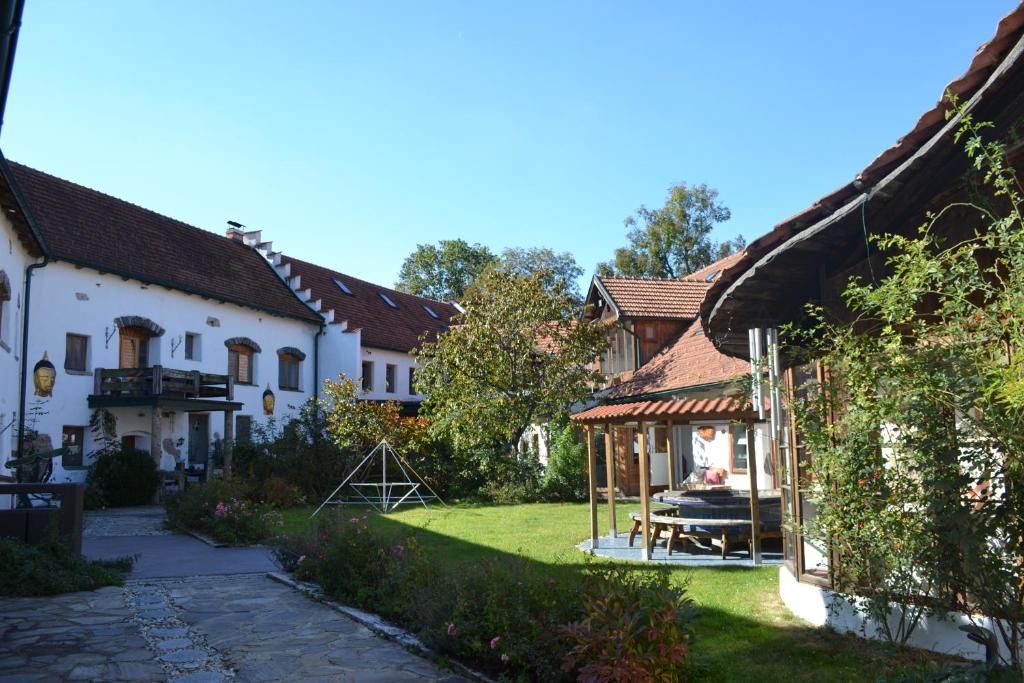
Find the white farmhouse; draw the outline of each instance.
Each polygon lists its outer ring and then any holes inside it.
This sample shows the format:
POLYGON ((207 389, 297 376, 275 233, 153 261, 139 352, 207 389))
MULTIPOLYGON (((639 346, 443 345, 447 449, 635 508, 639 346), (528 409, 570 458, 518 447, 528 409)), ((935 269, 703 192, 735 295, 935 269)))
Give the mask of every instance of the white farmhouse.
POLYGON ((243 232, 229 228, 228 236, 251 246, 262 254, 301 300, 323 315, 327 327, 319 345, 319 380, 337 380, 341 375, 361 384, 363 399, 401 402, 404 414, 414 414, 425 397, 415 391, 416 362, 414 352, 423 338, 434 339, 449 328, 452 319, 459 311, 456 304, 413 295, 378 285, 311 263, 273 251, 271 242, 263 242, 261 231, 243 232))
MULTIPOLYGON (((0 355, 4 377, 0 413, 6 423, 17 410, 17 397, 9 396, 19 369, 25 368, 26 405, 18 416, 54 444, 82 446, 54 463, 53 481, 81 481, 95 443, 88 424, 95 410, 105 409, 116 418, 116 437, 126 446, 151 452, 163 471, 180 466, 201 479, 208 472, 215 443, 229 448, 233 435, 244 435, 255 418, 288 419, 316 390, 317 337, 324 324, 320 315, 298 299, 259 252, 242 243, 191 226, 127 202, 12 162, 1 199, 7 243, 0 269, 7 274, 0 355), (26 261, 37 262, 32 277, 26 357, 19 358, 16 325, 26 261), (54 367, 55 382, 50 396, 37 396, 32 370, 45 356, 54 367), (40 233, 43 250, 31 251, 30 227, 40 233)), ((10 448, 6 434, 0 456, 10 448)))
POLYGON ((19 405, 21 396, 20 385, 23 331, 23 313, 26 302, 24 287, 27 268, 41 261, 44 252, 41 238, 34 230, 16 201, 12 188, 11 171, 5 160, 0 156, 0 225, 2 229, 2 242, 0 246, 0 482, 9 479, 3 464, 11 458, 18 426, 19 405))

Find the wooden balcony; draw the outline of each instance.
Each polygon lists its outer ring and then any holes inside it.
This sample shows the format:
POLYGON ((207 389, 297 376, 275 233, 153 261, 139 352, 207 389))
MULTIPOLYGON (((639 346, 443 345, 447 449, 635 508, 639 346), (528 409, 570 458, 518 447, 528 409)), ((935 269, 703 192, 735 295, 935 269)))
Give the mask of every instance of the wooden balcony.
POLYGON ((226 410, 238 410, 242 405, 234 402, 234 377, 224 375, 166 368, 157 365, 147 368, 95 369, 93 394, 89 396, 89 408, 101 408, 139 406, 151 406, 174 407, 189 411, 226 410))

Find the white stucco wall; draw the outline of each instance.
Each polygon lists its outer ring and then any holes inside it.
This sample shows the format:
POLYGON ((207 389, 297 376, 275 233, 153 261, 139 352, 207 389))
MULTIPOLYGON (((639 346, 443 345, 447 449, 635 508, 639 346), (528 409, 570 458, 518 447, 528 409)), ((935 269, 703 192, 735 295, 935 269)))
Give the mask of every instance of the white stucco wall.
POLYGON ((414 358, 411 354, 363 346, 360 350, 358 379, 362 377, 362 362, 368 361, 373 363, 373 386, 372 390, 363 394, 364 398, 376 400, 390 400, 405 401, 422 400, 424 396, 409 392, 409 369, 416 366, 414 358), (385 379, 386 367, 389 363, 396 366, 396 384, 394 393, 385 392, 386 384, 385 379))
MULTIPOLYGON (((254 385, 236 385, 234 400, 245 404, 235 415, 251 415, 254 423, 264 419, 261 396, 268 382, 276 397, 275 419, 286 420, 313 394, 313 341, 318 325, 183 293, 57 262, 35 272, 32 295, 28 360, 31 367, 46 351, 58 372, 52 399, 34 397, 31 376, 28 380, 29 408, 37 401, 46 414, 40 417, 34 428, 50 436, 55 447, 60 445, 63 425, 86 427, 85 453, 94 447, 88 427, 91 412, 86 402, 93 389, 93 369, 118 367, 119 340, 114 318, 133 315, 144 316, 165 329, 163 336, 151 339, 150 363, 168 368, 226 374, 228 353, 224 340, 239 336, 252 338, 262 349, 254 358, 254 385), (278 385, 278 348, 295 347, 307 355, 301 366, 299 391, 282 390, 278 385), (72 373, 64 369, 65 335, 71 332, 89 337, 87 374, 72 373), (184 359, 184 333, 200 334, 196 360, 184 359)), ((150 426, 149 408, 118 408, 111 411, 118 419, 119 436, 129 433, 140 437, 137 445, 148 450, 150 426)), ((185 413, 174 413, 163 416, 162 437, 174 441, 183 438, 182 455, 187 454, 188 420, 185 413)), ((53 481, 81 481, 85 474, 83 469, 65 470, 57 459, 54 469, 53 481)), ((210 440, 224 436, 223 412, 210 413, 210 440)), ((164 452, 162 467, 171 470, 175 458, 164 452)))
MULTIPOLYGON (((864 617, 854 606, 831 591, 814 585, 797 581, 786 566, 781 566, 779 572, 780 596, 787 607, 797 616, 817 626, 829 626, 843 633, 850 632, 867 638, 881 639, 878 628, 864 617)), ((972 623, 968 616, 960 613, 948 613, 941 619, 934 615, 924 618, 911 637, 908 644, 915 647, 976 660, 984 660, 984 647, 968 639, 958 627, 972 623)), ((972 622, 998 633, 997 627, 987 617, 976 617, 972 622)), ((895 624, 898 613, 893 610, 891 623, 895 624)))
POLYGON ((8 277, 12 298, 4 303, 0 325, 0 475, 11 473, 3 464, 9 460, 16 440, 19 403, 19 381, 25 270, 28 264, 33 262, 18 239, 10 222, 5 216, 0 216, 0 270, 8 277))
POLYGON ((360 379, 360 348, 361 334, 359 330, 349 331, 344 323, 335 323, 326 326, 319 343, 320 364, 319 368, 320 374, 319 380, 321 385, 325 379, 335 381, 342 375, 353 380, 358 383, 360 379))

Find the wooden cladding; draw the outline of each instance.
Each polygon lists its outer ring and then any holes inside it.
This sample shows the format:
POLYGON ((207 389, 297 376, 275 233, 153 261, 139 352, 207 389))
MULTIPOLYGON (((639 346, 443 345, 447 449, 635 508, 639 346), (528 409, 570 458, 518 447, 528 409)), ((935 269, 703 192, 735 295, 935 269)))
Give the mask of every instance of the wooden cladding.
POLYGON ((150 340, 153 335, 148 329, 132 327, 122 327, 119 331, 119 368, 126 369, 144 368, 150 366, 150 340))

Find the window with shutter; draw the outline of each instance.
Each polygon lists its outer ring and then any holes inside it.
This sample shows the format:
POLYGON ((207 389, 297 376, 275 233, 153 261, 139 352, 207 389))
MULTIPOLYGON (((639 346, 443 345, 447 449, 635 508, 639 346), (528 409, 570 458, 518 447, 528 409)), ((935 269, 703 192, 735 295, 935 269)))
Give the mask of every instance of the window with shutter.
POLYGON ((236 383, 243 384, 254 384, 252 371, 253 351, 251 348, 240 345, 231 345, 228 350, 228 374, 234 378, 236 383))

